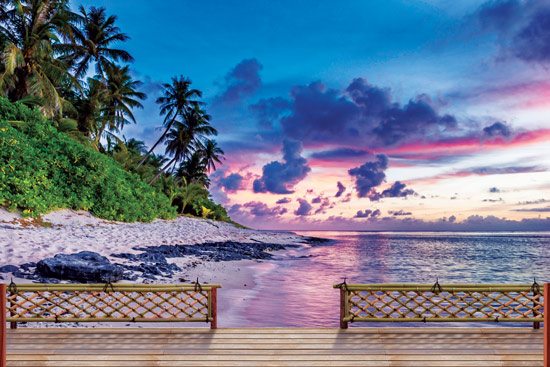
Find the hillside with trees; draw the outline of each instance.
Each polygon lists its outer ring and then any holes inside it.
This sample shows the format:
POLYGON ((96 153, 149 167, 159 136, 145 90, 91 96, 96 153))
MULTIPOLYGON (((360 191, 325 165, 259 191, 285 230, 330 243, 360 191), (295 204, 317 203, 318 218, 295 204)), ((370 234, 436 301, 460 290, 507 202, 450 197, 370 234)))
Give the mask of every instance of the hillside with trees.
POLYGON ((223 152, 214 139, 217 133, 205 108, 201 91, 193 87, 190 78, 178 76, 163 84, 157 102, 163 126, 157 141, 149 148, 140 140, 123 138, 122 132, 126 125, 139 123, 134 116, 135 109, 143 108, 142 101, 148 96, 140 90, 142 84, 131 73, 132 54, 120 47, 130 38, 118 28, 116 16, 108 14, 106 9, 96 7, 71 9, 67 0, 3 0, 0 6, 0 205, 32 216, 62 208, 89 210, 98 217, 126 221, 149 221, 156 218, 172 218, 178 213, 229 221, 225 209, 211 200, 208 190, 210 182, 208 176, 223 160, 223 152))

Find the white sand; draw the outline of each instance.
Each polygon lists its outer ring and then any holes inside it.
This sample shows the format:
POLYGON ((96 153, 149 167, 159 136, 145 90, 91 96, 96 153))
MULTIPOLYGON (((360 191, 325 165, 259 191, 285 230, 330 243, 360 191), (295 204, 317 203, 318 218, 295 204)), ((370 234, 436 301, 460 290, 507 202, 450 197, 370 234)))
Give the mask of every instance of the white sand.
MULTIPOLYGON (((284 244, 300 243, 303 239, 294 233, 260 231, 239 228, 231 224, 187 217, 180 217, 174 220, 158 220, 151 223, 130 223, 110 222, 93 217, 89 213, 66 210, 57 211, 44 216, 37 222, 30 219, 23 219, 18 213, 12 213, 0 208, 0 266, 11 264, 16 265, 36 261, 62 253, 74 253, 85 250, 97 252, 116 262, 124 262, 119 258, 114 258, 108 255, 124 252, 135 252, 132 247, 179 244, 188 245, 210 242, 235 241, 252 243, 257 242, 284 244)), ((263 271, 256 260, 213 262, 201 260, 193 257, 167 259, 183 268, 182 272, 171 279, 161 278, 154 282, 192 282, 198 278, 201 283, 221 284, 219 303, 219 326, 242 325, 246 323, 243 310, 248 300, 256 295, 255 280, 263 271)), ((36 323, 31 327, 77 326, 72 324, 36 323)), ((16 283, 28 283, 28 279, 13 278, 16 283)), ((1 274, 6 281, 12 278, 12 273, 1 274)), ((119 324, 103 323, 102 326, 122 326, 119 324)), ((135 324, 139 327, 160 325, 135 324)), ((92 323, 84 325, 93 327, 99 324, 92 323)))
POLYGON ((0 209, 0 266, 8 264, 18 265, 29 262, 35 262, 59 253, 69 254, 85 250, 96 252, 108 257, 112 254, 124 252, 133 252, 132 247, 167 245, 188 245, 209 242, 235 241, 252 243, 257 242, 284 244, 298 243, 302 238, 292 233, 260 231, 239 228, 231 224, 188 217, 180 217, 174 220, 159 220, 149 223, 132 223, 110 222, 95 218, 86 212, 76 212, 68 210, 62 210, 45 215, 42 219, 47 225, 33 225, 31 220, 20 219, 19 215, 0 209))

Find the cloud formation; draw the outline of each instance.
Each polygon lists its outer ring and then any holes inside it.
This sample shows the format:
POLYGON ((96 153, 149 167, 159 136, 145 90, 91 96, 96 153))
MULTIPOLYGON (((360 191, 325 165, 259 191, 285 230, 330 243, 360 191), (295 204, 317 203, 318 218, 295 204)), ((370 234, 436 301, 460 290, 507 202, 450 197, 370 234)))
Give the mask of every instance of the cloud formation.
POLYGON ((216 103, 232 104, 236 103, 249 96, 258 90, 262 84, 260 73, 262 66, 257 59, 251 58, 253 59, 244 59, 226 74, 224 84, 224 91, 214 99, 216 103))
POLYGON ((337 191, 335 195, 336 198, 340 197, 346 190, 346 188, 339 180, 337 183, 337 191))
POLYGON ((336 160, 336 161, 344 159, 355 158, 363 158, 368 156, 372 154, 370 151, 361 149, 345 148, 335 148, 337 149, 326 150, 312 153, 310 156, 312 158, 321 160, 326 161, 336 160))
POLYGON ((280 199, 276 201, 276 204, 286 204, 291 202, 292 200, 291 198, 287 197, 280 199))
MULTIPOLYGON (((263 126, 275 127, 275 120, 279 122, 284 137, 302 141, 307 147, 319 144, 340 144, 344 139, 348 144, 359 146, 382 147, 419 139, 426 140, 436 139, 447 131, 455 128, 457 124, 456 118, 448 114, 440 114, 435 103, 425 94, 421 94, 411 99, 404 105, 393 102, 390 88, 381 88, 371 84, 362 78, 356 78, 343 90, 328 88, 320 81, 303 86, 297 86, 292 89, 290 98, 285 104, 280 97, 262 101, 250 108, 257 111, 258 123, 263 126)), ((335 159, 364 156, 368 154, 367 150, 348 147, 313 153, 312 158, 321 159, 335 159)))
POLYGON ((218 182, 219 186, 223 188, 228 192, 233 192, 238 190, 242 188, 243 180, 243 176, 238 173, 232 173, 224 177, 219 178, 218 182))
POLYGON ((520 212, 537 212, 541 213, 545 212, 550 212, 550 206, 546 206, 548 207, 529 208, 525 208, 515 209, 515 211, 520 212))
POLYGON ((484 128, 483 129, 483 133, 485 137, 493 138, 498 136, 507 138, 511 136, 512 134, 511 128, 506 124, 502 122, 496 122, 484 128))
POLYGON ((311 170, 307 164, 307 160, 301 156, 302 146, 301 142, 286 139, 283 143, 283 162, 273 161, 265 165, 262 170, 262 176, 253 182, 253 190, 257 193, 263 193, 268 192, 276 194, 288 194, 293 192, 292 189, 297 183, 304 179, 311 170))
POLYGON ((394 211, 388 211, 389 214, 393 216, 408 216, 412 215, 412 212, 408 212, 401 209, 400 210, 394 211))
POLYGON ((305 216, 310 215, 312 208, 312 206, 304 199, 298 198, 297 200, 299 203, 299 207, 293 213, 297 216, 305 216))
POLYGON ((391 187, 382 191, 381 193, 373 192, 368 196, 372 201, 376 201, 382 198, 387 198, 406 197, 411 195, 415 195, 417 193, 411 189, 407 189, 405 184, 399 181, 395 181, 391 187))
POLYGON ((541 7, 536 10, 528 22, 513 39, 513 45, 515 56, 528 62, 548 63, 550 60, 550 7, 546 6, 547 7, 541 7))
POLYGON ((485 3, 480 6, 477 12, 477 18, 483 30, 496 30, 500 36, 502 45, 507 54, 530 63, 538 63, 545 64, 550 62, 550 5, 544 1, 530 1, 508 0, 501 1, 493 0, 485 3))
POLYGON ((381 215, 381 211, 378 209, 374 210, 366 209, 365 211, 361 210, 357 211, 355 216, 353 217, 356 218, 371 218, 373 219, 380 216, 381 215))
POLYGON ((230 211, 230 215, 238 215, 247 214, 251 215, 255 217, 276 217, 287 213, 287 209, 277 206, 271 208, 263 202, 252 201, 241 205, 237 204, 231 206, 230 211))
POLYGON ((377 154, 374 161, 367 162, 358 167, 348 170, 349 175, 355 178, 355 187, 359 198, 360 197, 367 197, 373 193, 375 187, 379 186, 385 179, 385 171, 388 167, 388 160, 387 155, 377 154))

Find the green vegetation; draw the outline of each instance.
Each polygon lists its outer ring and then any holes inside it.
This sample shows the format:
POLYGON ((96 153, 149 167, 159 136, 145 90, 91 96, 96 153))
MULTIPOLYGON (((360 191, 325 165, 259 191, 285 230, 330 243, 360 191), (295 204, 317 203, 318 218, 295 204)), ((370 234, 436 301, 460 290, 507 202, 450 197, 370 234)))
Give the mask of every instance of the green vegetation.
POLYGON ((3 0, 0 6, 0 205, 21 210, 26 215, 38 215, 57 208, 89 209, 97 217, 126 221, 147 221, 156 218, 170 218, 179 213, 226 221, 230 220, 224 208, 210 200, 208 189, 210 182, 208 176, 223 159, 223 152, 212 138, 217 132, 204 108, 201 91, 193 88, 189 78, 179 76, 162 85, 162 92, 157 100, 164 127, 161 136, 149 150, 142 141, 120 138, 125 125, 137 122, 132 109, 141 108, 146 95, 138 90, 142 83, 132 77, 129 64, 134 58, 118 45, 129 39, 116 25, 116 17, 108 14, 104 8, 79 8, 77 12, 71 11, 68 0, 3 0), (162 143, 165 147, 165 155, 154 153, 162 143), (96 74, 86 79, 92 69, 96 74))

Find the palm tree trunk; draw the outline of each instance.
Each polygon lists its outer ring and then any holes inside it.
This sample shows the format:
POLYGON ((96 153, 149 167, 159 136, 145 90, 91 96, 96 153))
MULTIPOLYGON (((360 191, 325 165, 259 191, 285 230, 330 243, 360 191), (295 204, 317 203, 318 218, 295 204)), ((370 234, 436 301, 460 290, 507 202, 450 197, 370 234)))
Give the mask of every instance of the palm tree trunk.
POLYGON ((167 126, 163 133, 155 143, 149 150, 138 164, 137 167, 139 168, 142 164, 146 162, 149 156, 154 150, 164 139, 164 138, 169 131, 171 127, 174 123, 179 112, 178 110, 174 115, 174 117, 167 126))
POLYGON ((171 166, 176 160, 176 157, 175 157, 167 163, 164 167, 160 169, 158 173, 149 183, 149 184, 153 184, 164 172, 167 168, 171 166))

